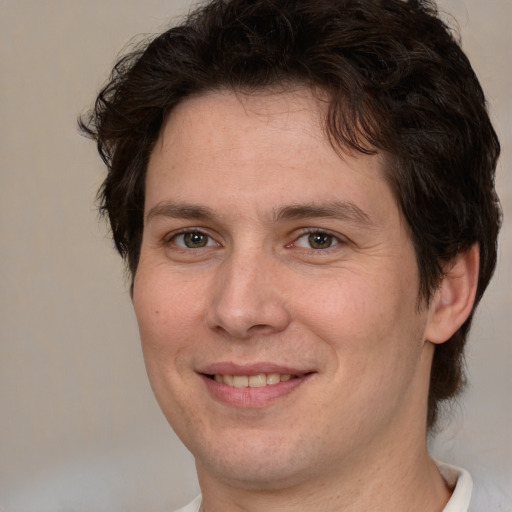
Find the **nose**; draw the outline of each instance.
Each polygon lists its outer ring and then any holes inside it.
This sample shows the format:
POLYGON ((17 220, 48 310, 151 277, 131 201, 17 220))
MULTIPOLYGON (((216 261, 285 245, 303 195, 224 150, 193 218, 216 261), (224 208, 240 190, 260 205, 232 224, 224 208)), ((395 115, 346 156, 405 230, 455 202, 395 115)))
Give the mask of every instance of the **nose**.
POLYGON ((286 302, 284 291, 279 284, 279 275, 281 270, 278 263, 264 257, 260 254, 233 254, 222 263, 215 278, 215 283, 213 289, 213 299, 207 315, 207 323, 210 328, 222 334, 241 340, 247 339, 255 335, 267 335, 280 332, 286 329, 290 322, 290 317, 286 302))

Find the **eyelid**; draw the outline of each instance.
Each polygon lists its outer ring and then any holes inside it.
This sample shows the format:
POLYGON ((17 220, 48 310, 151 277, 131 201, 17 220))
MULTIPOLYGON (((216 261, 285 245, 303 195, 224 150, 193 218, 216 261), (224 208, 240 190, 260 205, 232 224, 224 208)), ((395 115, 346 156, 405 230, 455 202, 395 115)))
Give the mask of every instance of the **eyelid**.
MULTIPOLYGON (((317 252, 325 252, 338 246, 338 245, 350 243, 350 240, 345 236, 337 232, 332 231, 328 229, 317 227, 307 227, 303 228, 300 228, 293 238, 292 242, 285 246, 289 248, 296 246, 298 240, 308 235, 318 233, 325 234, 332 237, 337 242, 330 247, 323 249, 318 249, 308 248, 312 251, 317 252)), ((189 233, 198 233, 206 235, 218 248, 222 245, 215 236, 211 234, 208 228, 191 226, 189 227, 181 228, 168 233, 163 237, 162 242, 164 245, 168 245, 172 243, 174 239, 181 235, 189 233)), ((177 249, 189 250, 192 248, 187 248, 180 245, 174 244, 177 249)), ((214 245, 207 245, 203 248, 211 247, 214 245)), ((300 247, 298 248, 308 249, 305 247, 300 247)))
MULTIPOLYGON (((204 235, 214 242, 215 246, 219 247, 221 244, 217 241, 215 237, 210 234, 207 229, 203 228, 195 227, 186 227, 171 232, 166 234, 163 239, 164 245, 168 245, 172 243, 175 239, 181 235, 185 235, 188 233, 199 233, 204 235)), ((197 250, 203 248, 203 249, 213 247, 213 245, 207 245, 203 247, 199 247, 194 249, 185 247, 174 243, 174 247, 183 250, 197 250)))
POLYGON ((350 242, 348 238, 344 236, 339 233, 323 228, 300 228, 298 235, 295 236, 294 239, 287 247, 298 247, 302 249, 307 249, 316 252, 325 252, 338 246, 343 244, 344 245, 350 242), (298 240, 308 235, 316 233, 324 234, 333 238, 336 242, 336 243, 324 249, 316 249, 309 247, 309 248, 296 245, 298 240))

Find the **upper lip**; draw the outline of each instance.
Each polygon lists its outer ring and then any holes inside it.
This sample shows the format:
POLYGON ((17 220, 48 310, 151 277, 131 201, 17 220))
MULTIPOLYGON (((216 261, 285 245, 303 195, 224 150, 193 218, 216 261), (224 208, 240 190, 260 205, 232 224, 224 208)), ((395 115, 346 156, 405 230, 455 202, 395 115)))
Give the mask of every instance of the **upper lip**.
POLYGON ((312 373, 312 370, 308 369, 303 369, 267 362, 263 362, 247 364, 239 364, 231 362, 218 362, 216 363, 208 364, 198 370, 198 373, 206 375, 230 375, 249 376, 261 374, 267 374, 272 373, 293 375, 297 376, 312 373))

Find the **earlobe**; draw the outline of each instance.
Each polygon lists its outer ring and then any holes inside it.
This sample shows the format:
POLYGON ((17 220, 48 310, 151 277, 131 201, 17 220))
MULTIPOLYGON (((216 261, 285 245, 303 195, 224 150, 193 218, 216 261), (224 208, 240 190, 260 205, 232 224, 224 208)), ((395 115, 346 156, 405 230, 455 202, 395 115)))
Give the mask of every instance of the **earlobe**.
POLYGON ((426 340, 436 344, 442 343, 448 340, 466 320, 472 311, 478 282, 479 264, 479 248, 476 243, 466 251, 459 253, 454 260, 448 264, 442 281, 429 307, 429 318, 426 330, 426 340))

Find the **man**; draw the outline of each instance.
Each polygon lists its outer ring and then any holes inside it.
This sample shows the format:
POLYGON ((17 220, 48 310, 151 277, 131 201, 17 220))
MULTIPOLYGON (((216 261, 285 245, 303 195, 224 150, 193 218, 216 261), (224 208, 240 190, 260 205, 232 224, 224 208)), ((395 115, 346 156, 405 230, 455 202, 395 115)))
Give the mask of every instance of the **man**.
POLYGON ((132 277, 132 294, 147 370, 155 396, 170 424, 195 457, 202 495, 182 511, 443 511, 468 511, 472 478, 463 470, 432 461, 426 449, 426 433, 435 426, 440 402, 458 395, 463 383, 462 355, 473 312, 494 271, 500 212, 493 179, 500 146, 487 115, 483 93, 464 54, 429 2, 393 0, 212 0, 144 48, 120 60, 83 128, 96 141, 109 170, 100 195, 118 250, 126 258, 132 277))

